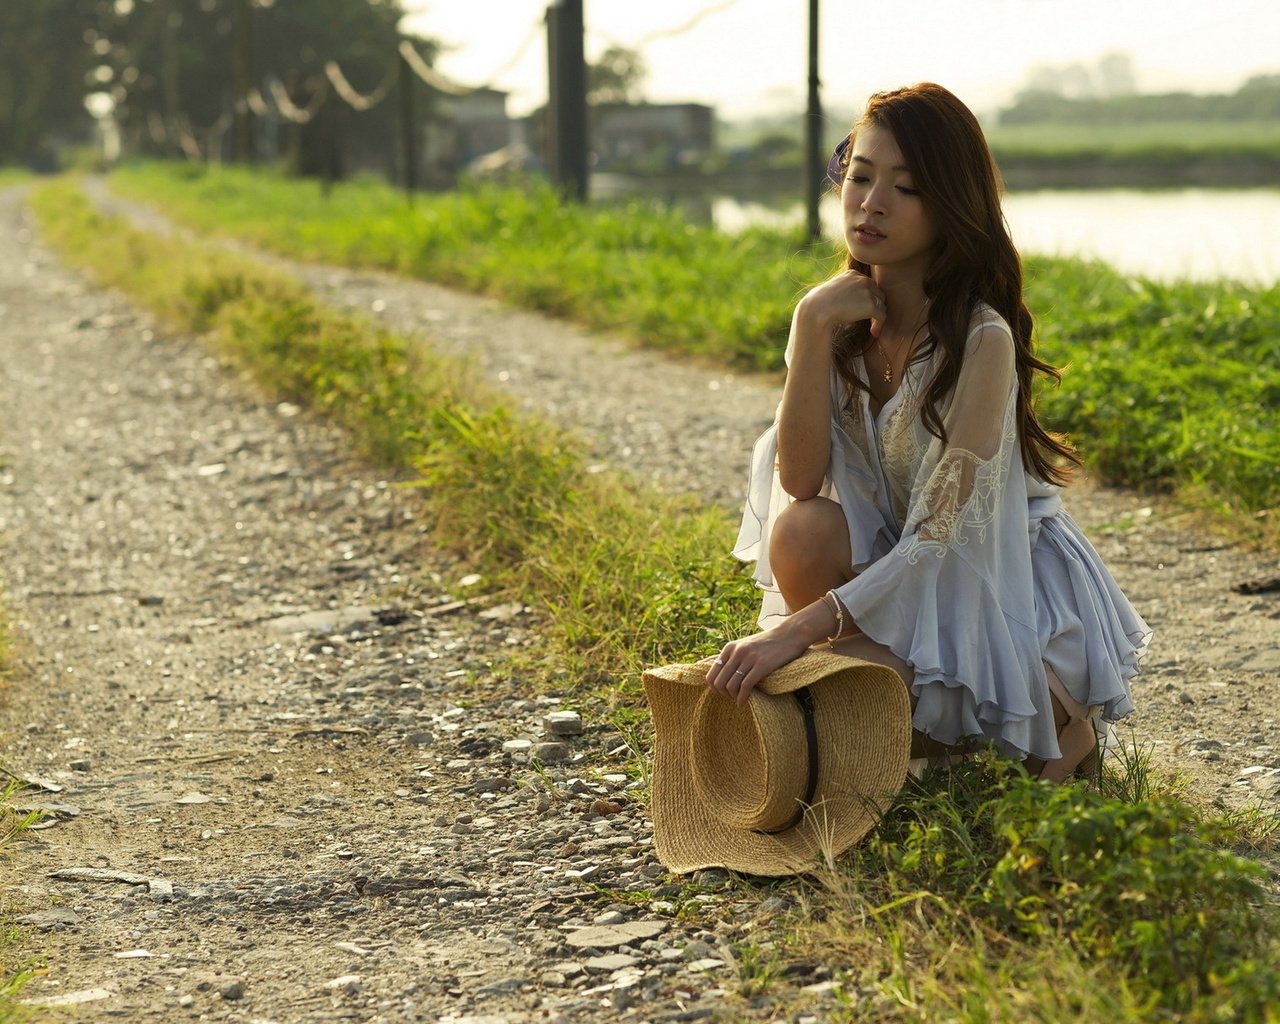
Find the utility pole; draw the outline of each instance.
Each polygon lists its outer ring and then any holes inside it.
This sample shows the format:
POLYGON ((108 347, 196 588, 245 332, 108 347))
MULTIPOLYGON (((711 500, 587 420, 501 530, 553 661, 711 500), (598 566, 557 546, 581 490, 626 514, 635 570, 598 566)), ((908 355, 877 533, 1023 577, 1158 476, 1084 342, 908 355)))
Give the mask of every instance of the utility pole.
POLYGON ((820 216, 820 205, 825 177, 825 159, 822 151, 823 123, 820 97, 819 60, 819 0, 809 0, 808 67, 808 98, 806 120, 805 170, 806 192, 807 228, 809 239, 815 242, 821 240, 822 232, 820 216))
POLYGON ((549 141, 549 165, 553 182, 568 196, 582 203, 588 197, 586 73, 583 42, 584 20, 582 0, 554 0, 547 10, 549 77, 548 129, 549 141))

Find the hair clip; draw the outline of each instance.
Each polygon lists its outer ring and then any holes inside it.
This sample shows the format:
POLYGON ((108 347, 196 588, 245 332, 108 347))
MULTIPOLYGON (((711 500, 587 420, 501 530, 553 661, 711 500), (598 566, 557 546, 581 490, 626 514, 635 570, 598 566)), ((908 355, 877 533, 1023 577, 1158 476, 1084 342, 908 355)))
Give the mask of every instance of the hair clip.
POLYGON ((844 173, 843 158, 849 146, 849 136, 845 136, 834 150, 827 167, 827 178, 834 184, 838 186, 842 184, 844 173))

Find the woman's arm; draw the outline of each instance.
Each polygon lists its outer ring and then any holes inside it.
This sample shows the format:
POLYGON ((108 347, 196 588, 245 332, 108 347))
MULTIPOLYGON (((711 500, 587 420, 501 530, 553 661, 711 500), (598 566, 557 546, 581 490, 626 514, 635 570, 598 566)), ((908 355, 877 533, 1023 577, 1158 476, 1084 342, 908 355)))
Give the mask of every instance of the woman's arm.
MULTIPOLYGON (((820 599, 799 610, 771 629, 729 643, 722 650, 708 672, 707 681, 712 688, 736 701, 739 706, 745 704, 752 689, 772 671, 796 659, 815 643, 829 638, 837 629, 836 617, 828 604, 820 599)), ((844 622, 847 631, 851 619, 846 615, 844 622)))
POLYGON ((790 344, 791 358, 778 418, 778 461, 780 482, 784 490, 799 501, 819 494, 828 469, 831 430, 830 385, 833 333, 839 325, 875 318, 875 327, 885 311, 883 294, 871 279, 850 269, 814 288, 798 304, 792 319, 790 344))

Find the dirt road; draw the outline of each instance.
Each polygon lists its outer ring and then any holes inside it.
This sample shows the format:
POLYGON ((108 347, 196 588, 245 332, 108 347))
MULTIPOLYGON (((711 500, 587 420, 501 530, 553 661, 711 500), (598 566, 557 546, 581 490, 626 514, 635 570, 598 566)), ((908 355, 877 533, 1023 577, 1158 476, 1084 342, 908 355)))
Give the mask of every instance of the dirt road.
MULTIPOLYGON (((66 269, 43 250, 14 190, 0 194, 0 511, 5 593, 18 638, 15 679, 0 697, 0 741, 8 768, 50 785, 31 799, 52 808, 47 826, 0 865, 3 912, 32 926, 27 944, 48 968, 25 994, 132 1021, 522 1021, 788 1019, 824 1004, 823 968, 783 984, 817 987, 783 1012, 740 1000, 732 944, 787 909, 791 896, 745 891, 708 872, 692 887, 672 884, 655 861, 627 740, 592 719, 557 736, 547 716, 566 705, 495 668, 504 649, 538 643, 523 608, 470 603, 466 572, 433 548, 416 520, 413 495, 351 457, 341 436, 297 409, 267 400, 191 338, 177 337, 66 269)), ((1276 572, 1275 564, 1193 531, 1175 511, 1130 493, 1086 489, 1069 502, 1158 635, 1137 693, 1136 734, 1166 763, 1186 766, 1203 796, 1276 802, 1280 776, 1275 688, 1280 671, 1280 595, 1236 593, 1234 584, 1276 572)), ((597 456, 724 502, 739 487, 752 434, 771 413, 777 387, 637 355, 549 321, 415 283, 333 268, 298 268, 326 298, 461 346, 524 402, 566 416, 597 442, 597 456)))

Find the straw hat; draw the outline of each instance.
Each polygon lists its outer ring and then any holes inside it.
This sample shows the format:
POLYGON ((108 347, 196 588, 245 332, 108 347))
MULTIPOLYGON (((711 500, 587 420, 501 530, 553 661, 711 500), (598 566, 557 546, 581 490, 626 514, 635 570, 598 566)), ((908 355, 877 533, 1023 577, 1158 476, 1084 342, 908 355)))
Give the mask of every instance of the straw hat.
POLYGON ((651 805, 657 853, 661 862, 676 874, 714 866, 764 876, 800 873, 822 858, 833 858, 864 836, 905 781, 911 740, 909 696, 901 678, 889 667, 826 652, 810 651, 761 680, 743 707, 707 687, 705 677, 710 661, 651 669, 643 675, 656 733, 651 805))

